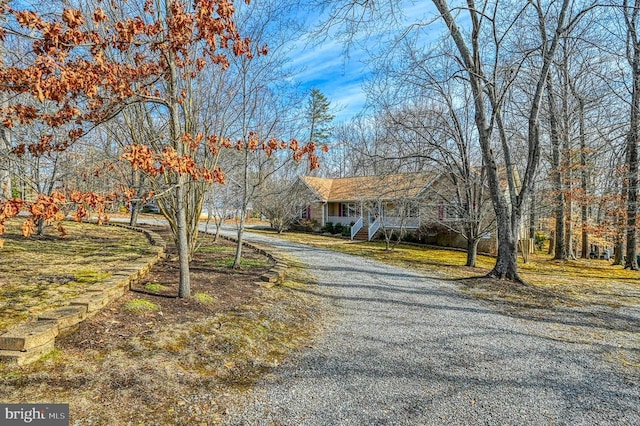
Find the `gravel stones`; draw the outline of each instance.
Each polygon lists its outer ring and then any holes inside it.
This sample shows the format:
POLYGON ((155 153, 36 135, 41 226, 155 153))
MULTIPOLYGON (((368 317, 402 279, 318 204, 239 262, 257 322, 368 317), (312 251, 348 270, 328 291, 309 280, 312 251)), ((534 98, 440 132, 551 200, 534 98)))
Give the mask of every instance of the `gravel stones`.
POLYGON ((552 337, 559 327, 570 333, 572 324, 564 324, 557 317, 552 321, 511 317, 498 313, 487 303, 468 297, 452 283, 426 277, 414 272, 347 255, 254 235, 247 235, 248 240, 269 244, 310 266, 310 271, 318 280, 318 292, 322 293, 335 312, 334 318, 312 348, 277 368, 243 400, 231 409, 225 423, 232 425, 372 425, 507 424, 530 425, 563 424, 640 424, 640 378, 637 370, 623 369, 605 357, 607 348, 585 339, 564 340, 552 337))

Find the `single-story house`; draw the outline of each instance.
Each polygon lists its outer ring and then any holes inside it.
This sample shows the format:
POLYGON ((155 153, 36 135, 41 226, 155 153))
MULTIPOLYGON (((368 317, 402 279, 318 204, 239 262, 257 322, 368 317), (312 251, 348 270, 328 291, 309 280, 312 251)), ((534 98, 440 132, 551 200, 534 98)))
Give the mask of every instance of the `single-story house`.
MULTIPOLYGON (((440 245, 465 248, 466 244, 464 238, 452 230, 454 226, 446 226, 448 222, 460 221, 460 210, 453 201, 452 181, 445 173, 431 172, 423 172, 340 178, 326 178, 307 176, 301 177, 301 182, 309 192, 312 200, 302 212, 301 217, 315 222, 318 227, 323 227, 327 222, 351 226, 351 239, 370 240, 382 229, 397 229, 402 227, 409 232, 421 232, 429 237, 429 242, 440 245)), ((488 233, 481 243, 480 250, 486 252, 495 252, 495 236, 488 233)))

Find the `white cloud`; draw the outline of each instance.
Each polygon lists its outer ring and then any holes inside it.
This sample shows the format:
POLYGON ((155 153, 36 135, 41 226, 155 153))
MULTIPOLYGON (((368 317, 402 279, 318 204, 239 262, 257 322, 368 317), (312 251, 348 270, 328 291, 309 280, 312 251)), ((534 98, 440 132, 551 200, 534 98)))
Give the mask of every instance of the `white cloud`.
MULTIPOLYGON (((292 44, 289 65, 295 70, 300 70, 292 77, 306 89, 317 88, 327 96, 333 106, 337 108, 336 117, 336 122, 346 121, 358 114, 365 105, 367 99, 361 84, 371 71, 370 67, 366 63, 368 58, 366 52, 357 48, 358 44, 366 45, 367 40, 373 40, 377 34, 357 34, 357 39, 347 58, 344 53, 344 45, 338 41, 329 39, 317 44, 305 37, 292 44)), ((437 15, 432 2, 406 0, 398 6, 404 15, 405 29, 410 23, 432 21, 437 15)), ((317 17, 307 15, 306 19, 309 23, 318 21, 317 17)))

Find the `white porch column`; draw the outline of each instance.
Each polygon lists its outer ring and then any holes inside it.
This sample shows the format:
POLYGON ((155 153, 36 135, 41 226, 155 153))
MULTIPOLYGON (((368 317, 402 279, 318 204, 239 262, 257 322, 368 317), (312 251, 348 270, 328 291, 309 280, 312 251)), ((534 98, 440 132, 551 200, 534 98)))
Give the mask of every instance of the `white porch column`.
POLYGON ((324 226, 326 223, 326 217, 328 217, 328 203, 325 201, 324 200, 322 207, 321 212, 322 210, 321 225, 322 226, 324 226))

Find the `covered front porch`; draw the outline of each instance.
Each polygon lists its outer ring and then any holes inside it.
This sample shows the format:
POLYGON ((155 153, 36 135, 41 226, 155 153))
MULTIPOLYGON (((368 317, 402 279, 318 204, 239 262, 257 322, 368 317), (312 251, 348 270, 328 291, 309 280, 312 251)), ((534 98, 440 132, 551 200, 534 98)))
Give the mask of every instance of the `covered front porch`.
POLYGON ((413 206, 398 208, 398 203, 391 202, 351 201, 344 202, 330 202, 324 203, 323 226, 328 222, 335 224, 339 223, 351 227, 351 239, 363 239, 370 241, 381 228, 390 229, 398 229, 402 228, 412 230, 418 229, 420 225, 419 210, 413 206))

